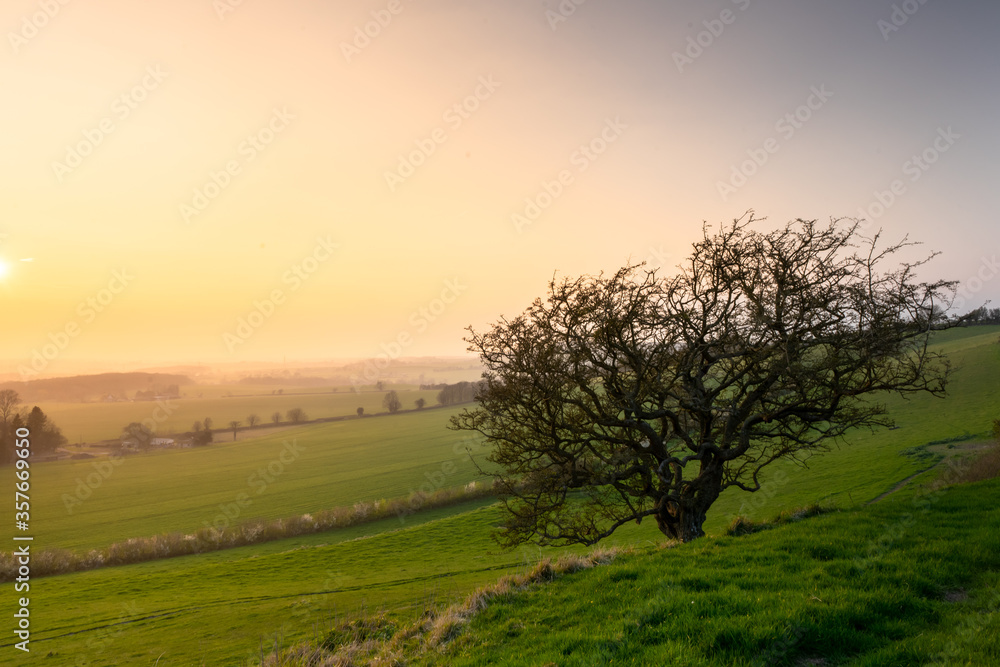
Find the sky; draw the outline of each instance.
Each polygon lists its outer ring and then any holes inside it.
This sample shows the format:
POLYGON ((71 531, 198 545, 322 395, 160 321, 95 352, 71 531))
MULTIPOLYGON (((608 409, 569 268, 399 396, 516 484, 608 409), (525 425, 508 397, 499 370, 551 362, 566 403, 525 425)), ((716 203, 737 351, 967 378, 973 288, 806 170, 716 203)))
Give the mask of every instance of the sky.
POLYGON ((907 236, 942 254, 924 269, 927 277, 959 280, 963 312, 1000 296, 1000 227, 995 207, 1000 107, 1000 3, 984 0, 734 0, 659 2, 648 0, 382 0, 354 2, 240 0, 6 0, 0 8, 0 91, 0 188, 4 200, 0 225, 0 370, 27 378, 65 374, 85 362, 113 368, 124 364, 241 362, 466 354, 465 330, 519 314, 558 276, 594 274, 641 260, 670 272, 689 252, 705 221, 718 225, 755 209, 762 231, 792 220, 865 217, 891 241, 907 236))

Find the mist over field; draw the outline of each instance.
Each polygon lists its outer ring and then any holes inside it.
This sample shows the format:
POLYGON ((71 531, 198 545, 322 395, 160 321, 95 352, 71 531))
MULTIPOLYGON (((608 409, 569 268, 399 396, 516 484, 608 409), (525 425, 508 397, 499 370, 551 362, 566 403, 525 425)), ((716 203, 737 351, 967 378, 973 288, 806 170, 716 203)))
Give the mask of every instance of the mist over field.
POLYGON ((509 0, 245 1, 7 0, 0 9, 4 211, 0 227, 0 517, 3 634, 0 664, 260 666, 338 664, 1000 665, 997 516, 1000 464, 1000 227, 990 194, 997 185, 1000 5, 984 0, 711 0, 509 0))

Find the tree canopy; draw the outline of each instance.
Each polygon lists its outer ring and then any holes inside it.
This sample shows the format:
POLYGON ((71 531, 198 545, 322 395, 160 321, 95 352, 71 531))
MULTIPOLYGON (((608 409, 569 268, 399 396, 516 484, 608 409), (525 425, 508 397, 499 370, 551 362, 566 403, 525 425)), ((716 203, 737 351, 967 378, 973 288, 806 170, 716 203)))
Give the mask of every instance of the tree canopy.
POLYGON ((501 320, 483 334, 470 329, 470 350, 479 353, 485 368, 477 406, 452 418, 452 427, 485 435, 505 511, 505 523, 495 537, 505 547, 533 540, 543 544, 596 543, 627 523, 653 517, 663 534, 686 542, 702 535, 706 513, 722 491, 733 486, 753 493, 761 488, 760 472, 780 459, 804 460, 854 429, 890 426, 891 420, 876 399, 881 392, 944 394, 950 370, 946 359, 928 347, 931 331, 956 324, 944 315, 956 285, 950 281, 920 282, 915 272, 934 255, 915 261, 890 262, 914 244, 905 240, 889 245, 861 236, 858 222, 835 220, 825 225, 799 219, 771 232, 755 231, 753 213, 713 232, 706 226, 689 259, 668 277, 640 266, 627 266, 613 274, 551 281, 547 300, 538 299, 519 317, 501 320))
POLYGON ((383 398, 383 405, 390 413, 394 413, 401 409, 402 404, 397 392, 394 390, 390 390, 383 398))

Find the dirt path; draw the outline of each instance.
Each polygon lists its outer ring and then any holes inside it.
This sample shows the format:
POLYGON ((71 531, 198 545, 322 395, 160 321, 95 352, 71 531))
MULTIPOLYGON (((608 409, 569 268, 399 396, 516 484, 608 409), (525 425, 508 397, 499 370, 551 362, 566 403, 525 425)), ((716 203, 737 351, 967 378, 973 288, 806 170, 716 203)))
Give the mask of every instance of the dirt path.
POLYGON ((943 459, 937 463, 913 474, 901 481, 891 489, 883 493, 867 503, 865 505, 870 505, 878 502, 890 495, 899 491, 903 488, 912 480, 918 476, 940 465, 946 459, 943 459))

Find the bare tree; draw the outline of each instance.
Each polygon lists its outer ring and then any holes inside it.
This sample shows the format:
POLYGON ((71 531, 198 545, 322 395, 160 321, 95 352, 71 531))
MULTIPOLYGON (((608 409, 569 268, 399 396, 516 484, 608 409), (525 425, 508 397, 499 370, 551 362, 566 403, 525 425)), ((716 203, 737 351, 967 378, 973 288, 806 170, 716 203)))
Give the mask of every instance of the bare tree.
POLYGON ((214 422, 213 422, 212 418, 208 417, 206 417, 203 421, 203 425, 205 430, 207 431, 211 430, 212 426, 214 422))
POLYGON ((359 418, 364 416, 364 408, 362 407, 358 407, 356 411, 359 418))
POLYGON ((426 405, 426 401, 423 397, 416 399, 415 404, 418 410, 422 410, 425 406, 426 405))
POLYGON ((15 390, 5 389, 0 391, 0 451, 0 464, 14 461, 15 439, 14 433, 16 429, 12 427, 13 420, 18 414, 18 406, 22 403, 19 395, 15 390))
POLYGON ((0 424, 6 426, 13 417, 22 401, 17 391, 10 389, 0 390, 0 424))
POLYGON ((276 411, 271 415, 272 422, 275 424, 279 424, 282 420, 282 416, 280 412, 276 411))
POLYGON ((289 422, 298 423, 308 420, 307 419, 306 413, 300 408, 295 408, 288 410, 286 416, 289 422))
POLYGON ((260 421, 260 417, 255 413, 254 413, 247 416, 247 424, 251 429, 255 427, 260 421))
POLYGON ((505 512, 504 528, 494 536, 505 547, 534 540, 544 544, 597 543, 623 525, 651 515, 664 535, 686 541, 702 536, 706 513, 724 489, 734 487, 750 492, 759 491, 761 469, 780 459, 804 460, 854 429, 890 426, 885 408, 871 397, 879 393, 943 395, 950 370, 946 358, 928 348, 931 332, 951 325, 935 307, 954 297, 955 282, 916 283, 915 270, 930 258, 881 269, 889 258, 913 245, 905 240, 889 246, 860 236, 857 222, 832 221, 828 226, 801 219, 770 233, 752 231, 753 214, 715 232, 707 228, 678 274, 666 278, 632 265, 612 275, 551 282, 547 301, 538 300, 515 320, 502 320, 484 335, 470 329, 469 342, 486 367, 477 408, 453 417, 452 428, 482 433, 490 443, 505 512))
POLYGON ((383 406, 391 413, 397 412, 402 406, 401 400, 395 390, 391 390, 384 395, 383 402, 383 406))
POLYGON ((200 432, 202 429, 202 424, 200 420, 199 421, 195 421, 193 424, 192 430, 195 434, 196 433, 200 432))
POLYGON ((237 433, 241 426, 241 422, 237 420, 229 421, 229 427, 233 432, 233 438, 234 442, 236 441, 237 433))

